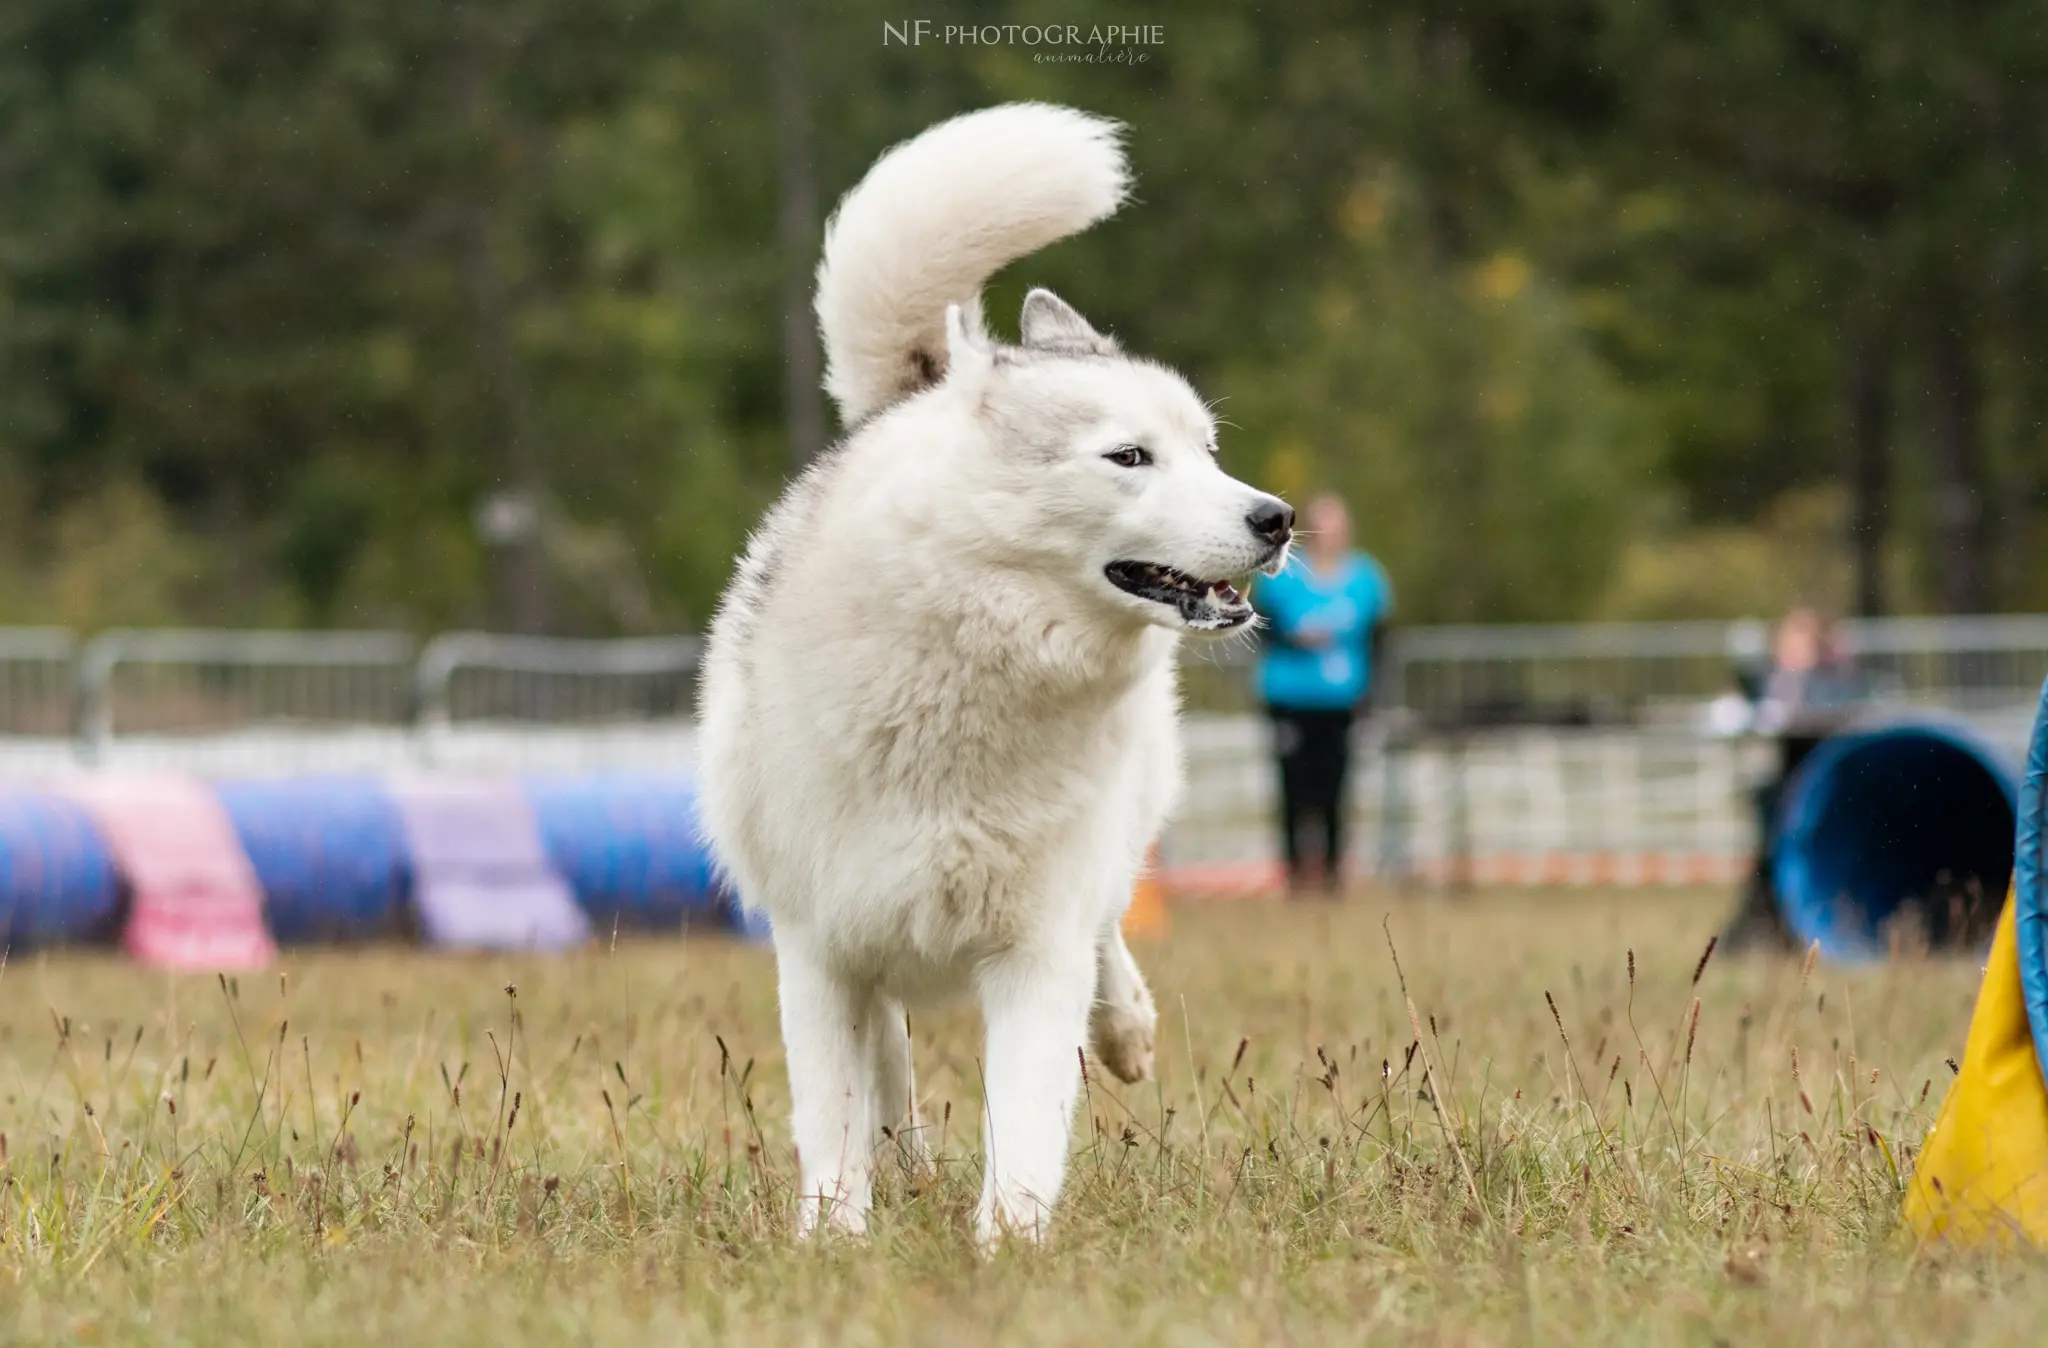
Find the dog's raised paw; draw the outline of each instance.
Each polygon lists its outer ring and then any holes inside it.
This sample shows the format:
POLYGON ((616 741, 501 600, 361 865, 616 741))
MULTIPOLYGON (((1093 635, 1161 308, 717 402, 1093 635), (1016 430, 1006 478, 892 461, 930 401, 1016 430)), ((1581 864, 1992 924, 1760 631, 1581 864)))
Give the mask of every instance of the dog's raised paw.
POLYGON ((1122 1082, 1129 1084, 1149 1079, 1153 1073, 1155 1050, 1154 1045, 1155 1035, 1153 1018, 1141 1015, 1134 1009, 1098 1006, 1091 1022, 1091 1046, 1098 1061, 1122 1082))

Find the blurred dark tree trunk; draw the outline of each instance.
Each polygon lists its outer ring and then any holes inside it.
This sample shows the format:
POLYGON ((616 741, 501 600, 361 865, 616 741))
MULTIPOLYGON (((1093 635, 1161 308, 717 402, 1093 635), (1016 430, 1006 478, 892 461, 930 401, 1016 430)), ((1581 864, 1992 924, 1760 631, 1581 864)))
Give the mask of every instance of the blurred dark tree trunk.
POLYGON ((541 524, 544 490, 529 397, 512 334, 514 302, 496 237, 504 181, 517 182, 517 171, 505 172, 492 162, 513 153, 532 170, 534 163, 510 119, 515 115, 493 97, 507 65, 507 35, 470 6, 457 16, 454 72, 462 107, 470 119, 471 151, 486 157, 471 197, 459 206, 457 246, 474 324, 485 408, 483 422, 503 456, 499 492, 481 509, 501 522, 485 531, 497 557, 498 619, 516 633, 542 633, 549 627, 547 568, 541 524))
POLYGON ((480 204, 466 211, 462 227, 463 263, 474 311, 485 376, 484 388, 491 404, 486 418, 504 452, 505 478, 496 501, 503 524, 497 536, 490 539, 499 557, 499 612, 510 630, 521 633, 543 633, 549 624, 546 566, 539 516, 543 497, 524 390, 510 338, 507 296, 490 237, 488 208, 480 204))
POLYGON ((1932 390, 1939 588, 1944 609, 1951 613, 1980 613, 1988 607, 1982 480, 1982 451, 1979 443, 1981 384, 1963 319, 1950 302, 1940 302, 1934 309, 1929 353, 1932 390))
POLYGON ((1882 324, 1866 319, 1850 337, 1846 395, 1851 507, 1850 531, 1853 556, 1855 612, 1862 617, 1880 617, 1886 610, 1884 556, 1890 505, 1890 354, 1882 324))
POLYGON ((827 433, 821 396, 822 354, 811 304, 812 272, 820 242, 818 191, 810 125, 809 90, 805 75, 800 24, 785 13, 773 21, 770 39, 772 93, 776 111, 778 147, 779 244, 782 255, 781 285, 785 420, 791 471, 800 471, 823 449, 827 433))

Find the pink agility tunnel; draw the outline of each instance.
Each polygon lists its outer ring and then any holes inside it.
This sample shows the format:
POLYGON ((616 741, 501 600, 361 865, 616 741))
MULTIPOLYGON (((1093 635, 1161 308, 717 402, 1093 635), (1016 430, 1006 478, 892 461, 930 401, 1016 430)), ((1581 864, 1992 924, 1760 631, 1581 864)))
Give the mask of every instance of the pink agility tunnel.
POLYGON ((274 960, 277 951, 264 925, 262 890, 234 828, 213 792, 196 780, 178 774, 92 776, 68 782, 63 793, 80 804, 91 817, 125 881, 129 900, 122 943, 137 960, 175 968, 223 970, 257 967, 274 960))

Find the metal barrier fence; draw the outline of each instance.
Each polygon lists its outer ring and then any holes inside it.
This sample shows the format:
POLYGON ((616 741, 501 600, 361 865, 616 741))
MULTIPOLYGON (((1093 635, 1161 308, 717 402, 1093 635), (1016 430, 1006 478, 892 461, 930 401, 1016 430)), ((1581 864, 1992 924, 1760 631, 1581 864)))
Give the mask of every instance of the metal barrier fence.
POLYGON ((399 736, 412 719, 413 642, 399 633, 320 633, 121 629, 99 634, 79 651, 75 671, 78 755, 87 764, 184 761, 197 755, 213 766, 270 759, 297 745, 303 766, 327 769, 351 765, 354 755, 334 752, 336 733, 344 744, 372 744, 399 736))
POLYGON ((2048 673, 2048 617, 2032 615, 1852 621, 1841 625, 1846 644, 1862 669, 1877 680, 1880 691, 1917 703, 1943 706, 1960 712, 2005 711, 2018 704, 2031 707, 2048 673))
POLYGON ((690 715, 701 640, 691 637, 591 640, 501 636, 478 633, 459 633, 437 637, 424 649, 418 667, 420 717, 429 724, 444 725, 457 721, 506 721, 550 724, 667 719, 690 715))
POLYGON ((72 675, 75 642, 69 633, 58 629, 0 629, 0 771, 44 774, 64 769, 74 758, 72 675))
POLYGON ((74 644, 71 634, 61 629, 41 628, 0 629, 0 737, 53 737, 67 735, 71 721, 71 672, 74 644))
POLYGON ((1391 644, 1392 668, 1385 672, 1398 704, 1427 724, 1612 723, 1635 719, 1649 707, 1696 703, 1732 689, 1736 662, 1761 656, 1767 636, 1758 624, 1672 623, 1578 626, 1440 627, 1399 632, 1391 644))
MULTIPOLYGON (((1454 741, 1400 743, 1382 722, 1361 726, 1355 744, 1348 849, 1354 871, 1440 882, 1682 882, 1727 878, 1749 857, 1755 836, 1744 788, 1764 764, 1769 748, 1752 740, 1630 728, 1566 732, 1553 728, 1501 729, 1454 741)), ((1168 866, 1270 876, 1277 866, 1276 781, 1269 727, 1257 716, 1192 716, 1187 723, 1188 796, 1164 851, 1168 866)))
MULTIPOLYGON (((1353 805, 1356 860, 1385 873, 1443 879, 1686 879, 1729 873, 1752 848, 1748 786, 1768 760, 1768 745, 1708 733, 1706 706, 1734 689, 1734 666, 1763 657, 1766 631, 1758 624, 1687 623, 1598 627, 1421 628, 1398 631, 1389 651, 1387 713, 1361 727, 1353 805)), ((603 766, 673 767, 694 757, 693 688, 700 643, 691 636, 611 642, 451 634, 416 647, 406 635, 114 630, 79 646, 63 631, 0 628, 0 775, 46 775, 83 765, 146 765, 235 774, 352 770, 570 770, 603 766)), ((1251 680, 1253 642, 1189 645, 1185 666, 1189 802, 1165 849, 1169 864, 1272 865, 1273 761, 1251 680)), ((1939 708, 1966 716, 1995 741, 2017 743, 2048 664, 2048 616, 1849 622, 1842 634, 1884 703, 1939 708)))
POLYGON ((388 771, 424 766, 485 770, 675 765, 693 753, 692 695, 701 642, 694 637, 585 641, 456 633, 419 646, 406 634, 114 629, 80 645, 60 629, 0 629, 0 776, 44 776, 82 766, 173 767, 209 773, 388 771))
MULTIPOLYGON (((1399 704, 1429 724, 1609 724, 1655 717, 1674 708, 1680 716, 1704 700, 1733 691, 1736 666, 1765 658, 1769 631, 1759 622, 1558 626, 1436 627, 1399 632, 1392 644, 1393 668, 1387 671, 1399 704)), ((2032 702, 2048 672, 2048 616, 1857 620, 1842 623, 1837 632, 1878 698, 1963 711, 2032 702)))
POLYGON ((571 771, 600 767, 673 767, 694 757, 694 684, 702 643, 695 637, 583 640, 462 633, 435 638, 422 652, 418 674, 420 757, 439 768, 480 771, 510 768, 571 771))
MULTIPOLYGON (((1397 734, 1391 717, 1358 728, 1349 812, 1351 864, 1357 872, 1440 883, 1676 883, 1731 880, 1754 854, 1756 822, 1750 793, 1775 761, 1775 745, 1758 737, 1714 735, 1684 724, 1588 727, 1496 727, 1443 736, 1397 734)), ((1268 883, 1277 868, 1276 777, 1269 726, 1259 716, 1196 714, 1185 722, 1188 796, 1164 849, 1168 866, 1217 870, 1222 884, 1268 883)), ((1965 718, 1978 733, 2016 762, 2023 754, 2032 708, 2023 706, 1972 712, 1965 718)))
MULTIPOLYGON (((688 716, 700 641, 690 636, 590 641, 458 633, 439 636, 417 651, 404 634, 126 630, 106 631, 80 647, 58 629, 0 629, 0 736, 58 735, 74 729, 99 742, 125 733, 192 733, 273 721, 395 725, 414 719, 559 724, 688 716)), ((1761 624, 1737 622, 1558 626, 1430 627, 1398 630, 1389 646, 1388 703, 1432 724, 1613 724, 1685 709, 1732 689, 1735 664, 1763 657, 1767 633, 1761 624)), ((2048 616, 1854 620, 1839 629, 1881 696, 1964 710, 2030 700, 2048 671, 2048 616)), ((1257 656, 1256 637, 1187 645, 1184 666, 1188 703, 1195 711, 1243 712, 1256 704, 1248 673, 1257 656)))
MULTIPOLYGON (((1702 623, 1632 625, 1447 627, 1400 630, 1389 645, 1384 714, 1359 732, 1351 811, 1354 863, 1387 875, 1445 880, 1692 880, 1731 877, 1752 853, 1756 825, 1749 792, 1770 769, 1773 747, 1751 738, 1714 732, 1708 708, 1736 691, 1736 670, 1765 661, 1769 630, 1759 623, 1702 623)), ((2018 755, 2048 664, 2048 616, 1854 620, 1837 632, 1871 687, 1871 710, 1937 710, 1961 716, 2010 754, 2018 755)), ((1189 800, 1168 848, 1169 864, 1257 863, 1270 870, 1277 849, 1271 747, 1248 681, 1251 647, 1233 643, 1190 653, 1189 800)))

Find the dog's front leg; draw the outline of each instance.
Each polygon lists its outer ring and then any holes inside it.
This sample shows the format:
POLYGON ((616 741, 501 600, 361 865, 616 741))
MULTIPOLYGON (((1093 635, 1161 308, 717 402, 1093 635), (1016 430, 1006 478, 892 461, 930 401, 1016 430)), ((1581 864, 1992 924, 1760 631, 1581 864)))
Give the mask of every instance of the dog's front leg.
POLYGON ((864 1046, 865 1028, 859 1022, 872 1000, 794 944, 778 946, 779 999, 792 1101, 792 1128, 797 1149, 801 1184, 797 1220, 799 1235, 810 1235, 822 1221, 831 1229, 862 1234, 872 1198, 873 1084, 864 1046))
POLYGON ((1099 941, 1097 983, 1090 1024, 1091 1042, 1098 1059, 1121 1080, 1131 1084, 1149 1078, 1153 1069, 1157 1015, 1152 996, 1122 936, 1119 922, 1111 921, 1099 941))
POLYGON ((977 1237, 985 1249, 1009 1232, 1037 1239, 1045 1234, 1063 1179, 1080 1068, 1080 1050, 1086 1040, 1095 976, 1095 951, 1084 941, 1073 949, 1013 953, 984 967, 979 988, 987 1029, 985 1060, 985 1178, 977 1216, 977 1237))

